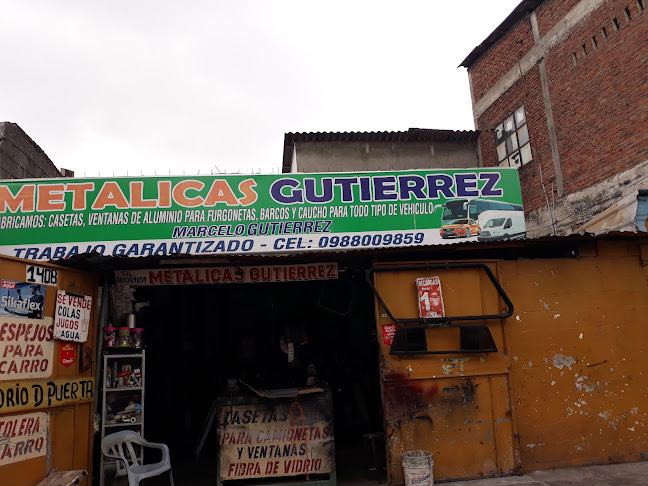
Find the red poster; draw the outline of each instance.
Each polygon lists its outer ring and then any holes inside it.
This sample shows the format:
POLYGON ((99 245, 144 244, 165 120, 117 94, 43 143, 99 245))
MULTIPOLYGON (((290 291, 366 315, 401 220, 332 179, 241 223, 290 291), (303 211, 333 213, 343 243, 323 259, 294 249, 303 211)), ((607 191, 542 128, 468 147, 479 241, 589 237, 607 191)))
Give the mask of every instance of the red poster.
POLYGON ((76 360, 76 343, 65 342, 61 342, 60 349, 60 363, 67 367, 71 366, 76 360))
POLYGON ((398 327, 396 324, 387 324, 382 326, 382 335, 384 344, 388 346, 392 345, 395 332, 398 327))
POLYGON ((418 278, 416 281, 418 292, 420 318, 429 318, 444 317, 445 315, 440 281, 439 277, 418 278))

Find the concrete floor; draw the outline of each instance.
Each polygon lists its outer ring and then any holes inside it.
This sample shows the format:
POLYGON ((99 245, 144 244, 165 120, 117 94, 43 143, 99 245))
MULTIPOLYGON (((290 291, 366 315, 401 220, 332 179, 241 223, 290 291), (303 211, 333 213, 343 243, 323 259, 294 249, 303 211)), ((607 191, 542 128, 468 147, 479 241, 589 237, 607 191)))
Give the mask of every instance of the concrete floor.
MULTIPOLYGON (((537 471, 520 476, 436 483, 446 486, 648 486, 648 462, 567 468, 545 471, 537 471)), ((180 467, 174 475, 175 486, 216 486, 215 476, 204 468, 196 467, 192 472, 180 467)), ((338 486, 381 486, 386 484, 384 480, 374 479, 358 474, 351 477, 338 477, 338 486)), ((143 482, 142 486, 158 486, 170 484, 166 475, 159 478, 151 479, 143 482)), ((117 481, 115 486, 128 484, 127 482, 117 481)))
POLYGON ((443 486, 582 486, 648 486, 648 462, 620 464, 566 468, 553 470, 532 472, 522 476, 486 479, 468 481, 446 482, 443 486))

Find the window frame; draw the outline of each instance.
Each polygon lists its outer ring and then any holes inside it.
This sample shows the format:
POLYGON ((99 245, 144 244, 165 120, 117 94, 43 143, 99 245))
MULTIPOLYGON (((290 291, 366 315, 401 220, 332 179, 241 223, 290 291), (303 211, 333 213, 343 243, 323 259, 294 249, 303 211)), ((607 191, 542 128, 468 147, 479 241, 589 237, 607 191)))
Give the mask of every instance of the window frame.
POLYGON ((528 120, 525 105, 521 104, 514 110, 508 113, 498 125, 493 130, 497 159, 499 167, 507 167, 520 168, 533 161, 533 155, 530 140, 528 125, 528 120), (521 139, 526 143, 520 143, 521 139))

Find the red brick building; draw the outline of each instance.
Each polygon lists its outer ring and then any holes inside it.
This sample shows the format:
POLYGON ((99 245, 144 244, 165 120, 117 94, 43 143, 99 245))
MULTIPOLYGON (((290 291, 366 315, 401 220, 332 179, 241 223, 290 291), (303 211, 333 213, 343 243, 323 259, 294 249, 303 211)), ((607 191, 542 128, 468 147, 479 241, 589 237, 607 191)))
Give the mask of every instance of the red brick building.
POLYGON ((577 229, 602 211, 648 187, 648 0, 523 0, 492 34, 471 52, 461 65, 468 68, 476 129, 481 131, 479 147, 481 166, 519 166, 529 235, 567 234, 577 229))

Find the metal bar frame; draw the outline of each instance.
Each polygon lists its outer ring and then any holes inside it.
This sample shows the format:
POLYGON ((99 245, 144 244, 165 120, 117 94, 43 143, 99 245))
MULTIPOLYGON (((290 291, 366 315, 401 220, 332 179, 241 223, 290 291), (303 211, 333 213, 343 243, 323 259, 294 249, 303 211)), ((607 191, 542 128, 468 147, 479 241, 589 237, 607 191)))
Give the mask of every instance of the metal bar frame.
POLYGON ((455 263, 420 265, 411 265, 376 267, 372 267, 366 270, 365 274, 367 283, 391 320, 395 323, 403 324, 408 323, 417 323, 425 325, 427 327, 455 327, 449 324, 456 321, 462 321, 496 319, 502 319, 510 317, 514 311, 514 305, 489 267, 485 263, 474 262, 472 263, 455 263), (394 316, 375 286, 371 277, 374 273, 385 272, 420 270, 431 270, 468 269, 471 268, 478 268, 484 271, 502 299, 507 307, 506 312, 500 314, 457 316, 453 316, 433 318, 398 318, 394 316))

